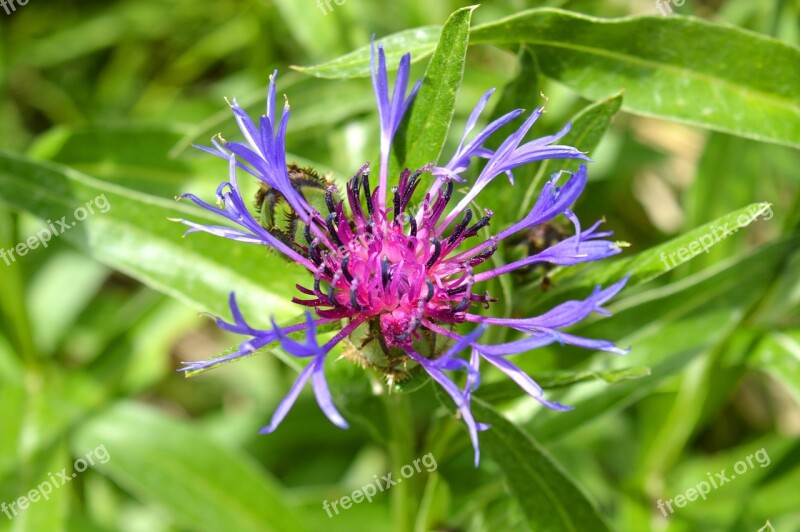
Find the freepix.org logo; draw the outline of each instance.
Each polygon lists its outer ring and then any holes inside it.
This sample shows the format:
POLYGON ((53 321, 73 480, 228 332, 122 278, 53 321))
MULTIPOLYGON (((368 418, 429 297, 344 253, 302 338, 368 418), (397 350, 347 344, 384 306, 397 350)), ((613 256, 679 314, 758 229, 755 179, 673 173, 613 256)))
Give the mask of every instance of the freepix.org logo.
POLYGON ((16 11, 17 7, 18 6, 22 7, 28 4, 29 0, 0 0, 0 5, 3 9, 7 15, 11 15, 12 13, 16 11))
POLYGON ((28 252, 41 246, 47 248, 50 240, 55 236, 59 236, 88 218, 89 216, 98 213, 107 213, 111 207, 107 197, 103 194, 89 201, 83 206, 77 207, 73 213, 74 220, 70 222, 66 216, 54 221, 46 220, 47 226, 25 240, 7 250, 0 247, 0 257, 9 266, 19 258, 25 256, 28 252))
POLYGON ((707 472, 708 482, 704 480, 684 492, 666 500, 659 499, 657 505, 665 518, 680 508, 700 498, 705 501, 710 492, 721 487, 755 468, 754 460, 761 468, 769 467, 771 460, 766 450, 762 448, 735 463, 733 467, 733 473, 729 473, 727 469, 723 469, 712 476, 712 472, 707 472), (674 503, 676 508, 673 508, 674 503))
POLYGON ((69 474, 66 467, 55 473, 51 472, 47 474, 48 478, 32 489, 28 493, 9 503, 5 502, 0 503, 0 511, 10 520, 17 516, 31 505, 41 500, 48 501, 53 490, 61 487, 77 477, 81 473, 97 463, 104 464, 108 462, 111 457, 104 444, 102 444, 73 462, 73 472, 69 474))
POLYGON ((430 473, 436 470, 438 465, 432 453, 430 452, 420 458, 415 459, 412 463, 404 465, 400 470, 400 476, 393 479, 391 472, 380 477, 375 474, 373 478, 374 482, 370 482, 360 488, 355 490, 350 494, 330 502, 326 499, 323 503, 323 508, 326 512, 329 518, 340 514, 339 505, 343 511, 349 509, 355 504, 359 504, 365 500, 370 504, 374 496, 390 489, 394 486, 413 476, 416 473, 421 473, 422 469, 420 463, 424 466, 426 472, 430 473))
POLYGON ((695 240, 669 253, 661 252, 660 258, 664 265, 666 270, 676 267, 683 262, 690 259, 702 251, 708 253, 713 245, 734 234, 740 229, 746 227, 758 219, 769 220, 774 216, 770 204, 764 203, 752 206, 749 211, 738 216, 735 227, 729 227, 732 223, 726 223, 720 226, 711 225, 710 230, 695 240))

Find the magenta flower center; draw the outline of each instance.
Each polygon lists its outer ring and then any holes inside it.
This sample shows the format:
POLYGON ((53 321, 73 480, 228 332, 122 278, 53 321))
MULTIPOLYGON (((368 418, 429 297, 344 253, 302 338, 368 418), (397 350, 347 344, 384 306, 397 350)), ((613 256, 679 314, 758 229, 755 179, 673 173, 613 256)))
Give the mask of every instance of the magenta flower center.
POLYGON ((417 330, 426 319, 449 323, 465 321, 465 312, 473 302, 490 303, 491 297, 473 293, 473 268, 489 258, 497 248, 495 244, 478 253, 451 254, 466 239, 476 236, 480 229, 488 225, 492 212, 473 223, 471 210, 466 210, 461 220, 445 235, 441 234, 447 227, 437 226, 451 198, 454 185, 450 181, 438 190, 435 199, 426 194, 420 205, 411 205, 412 197, 427 167, 412 174, 407 169, 401 174, 398 186, 392 188, 393 202, 384 210, 378 208, 376 198, 380 191, 370 191, 368 165, 365 165, 347 184, 347 201, 352 214, 349 219, 343 210, 344 200, 334 204, 335 186, 330 186, 325 197, 329 213, 326 218, 316 214, 313 219, 317 235, 307 225, 305 234, 308 246, 300 248, 317 267, 313 289, 298 287, 305 294, 316 296, 313 300, 294 300, 299 303, 316 308, 320 317, 341 318, 358 315, 378 319, 387 347, 406 346, 418 337, 417 330))

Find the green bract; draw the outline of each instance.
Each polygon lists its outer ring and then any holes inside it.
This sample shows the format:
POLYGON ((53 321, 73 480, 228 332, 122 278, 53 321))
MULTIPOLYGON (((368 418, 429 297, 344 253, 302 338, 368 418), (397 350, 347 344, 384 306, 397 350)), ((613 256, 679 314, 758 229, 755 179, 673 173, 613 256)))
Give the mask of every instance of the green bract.
MULTIPOLYGON (((301 233, 303 226, 297 215, 278 191, 261 182, 255 201, 255 208, 258 214, 261 225, 268 231, 286 244, 295 247, 302 237, 301 233)), ((311 168, 302 168, 295 164, 291 164, 287 167, 291 185, 319 212, 326 212, 325 196, 327 190, 331 183, 321 177, 311 168)))

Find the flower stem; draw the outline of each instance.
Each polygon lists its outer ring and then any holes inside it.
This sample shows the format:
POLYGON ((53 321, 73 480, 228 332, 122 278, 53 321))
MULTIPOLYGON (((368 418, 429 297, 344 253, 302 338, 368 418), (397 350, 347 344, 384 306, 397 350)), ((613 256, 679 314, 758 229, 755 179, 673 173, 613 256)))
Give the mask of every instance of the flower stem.
POLYGON ((413 459, 415 435, 409 400, 405 393, 384 395, 389 425, 389 444, 392 466, 393 477, 398 483, 391 488, 391 501, 395 530, 399 532, 408 532, 413 531, 416 501, 413 489, 412 479, 403 479, 400 475, 400 470, 404 465, 412 463, 413 459))

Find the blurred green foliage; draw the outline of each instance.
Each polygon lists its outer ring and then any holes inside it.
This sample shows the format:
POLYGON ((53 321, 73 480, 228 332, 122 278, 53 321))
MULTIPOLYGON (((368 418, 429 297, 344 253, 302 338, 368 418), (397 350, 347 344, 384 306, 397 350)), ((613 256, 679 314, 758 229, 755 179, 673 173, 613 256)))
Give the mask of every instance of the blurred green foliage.
MULTIPOLYGON (((570 332, 633 347, 625 358, 551 345, 514 360, 545 387, 549 397, 577 407, 569 414, 544 410, 489 371, 479 392, 478 418, 496 425, 481 437, 485 457, 476 471, 466 431, 430 384, 413 394, 377 398, 362 370, 340 362, 329 364, 334 399, 354 426, 345 432, 330 425, 306 392, 275 435, 257 435, 297 373, 279 352, 250 358, 189 380, 176 372, 182 360, 209 358, 240 340, 219 332, 198 310, 227 316, 227 293, 236 289, 245 312, 257 325, 299 314, 288 301, 301 274, 266 252, 200 234, 184 239, 170 216, 204 216, 172 197, 190 190, 209 198, 227 173, 226 164, 190 148, 216 133, 235 138, 235 125, 223 97, 235 97, 250 110, 260 113, 269 74, 279 69, 279 91, 290 97, 289 157, 344 180, 377 153, 377 121, 371 86, 357 63, 328 63, 379 38, 403 31, 390 53, 414 52, 413 77, 432 76, 445 87, 461 79, 452 62, 426 67, 444 21, 467 2, 369 2, 348 0, 325 13, 310 0, 191 2, 187 0, 31 1, 0 20, 0 249, 10 249, 93 198, 104 195, 112 207, 10 264, 0 263, 0 502, 11 503, 100 444, 111 456, 11 519, 0 513, 0 530, 675 530, 757 530, 769 521, 779 531, 800 529, 800 291, 798 146, 800 141, 799 1, 689 0, 670 17, 659 17, 655 2, 636 0, 613 2, 499 0, 475 9, 461 88, 453 101, 426 94, 408 128, 406 160, 452 153, 467 115, 481 94, 497 86, 493 114, 548 103, 535 134, 551 134, 572 118, 569 140, 592 156, 589 187, 574 209, 585 223, 601 217, 630 248, 616 261, 549 272, 550 290, 538 278, 504 280, 491 291, 502 299, 491 312, 532 315, 630 272, 633 282, 609 307, 614 316, 586 322, 570 332), (322 506, 431 451, 438 467, 329 519, 322 506), (763 448, 771 461, 665 517, 657 506, 763 448), (691 260, 663 269, 663 259, 744 212, 757 212, 760 218, 691 260), (452 107, 453 124, 445 139, 446 120, 419 146, 415 121, 452 107), (525 9, 547 6, 576 12, 546 11, 499 23, 525 9), (652 17, 606 23, 584 18, 633 15, 652 17), (389 416, 406 416, 406 434, 386 420, 389 416)), ((516 187, 499 178, 480 197, 481 206, 495 209, 500 227, 529 205, 537 185, 558 168, 549 163, 516 172, 516 187)))

